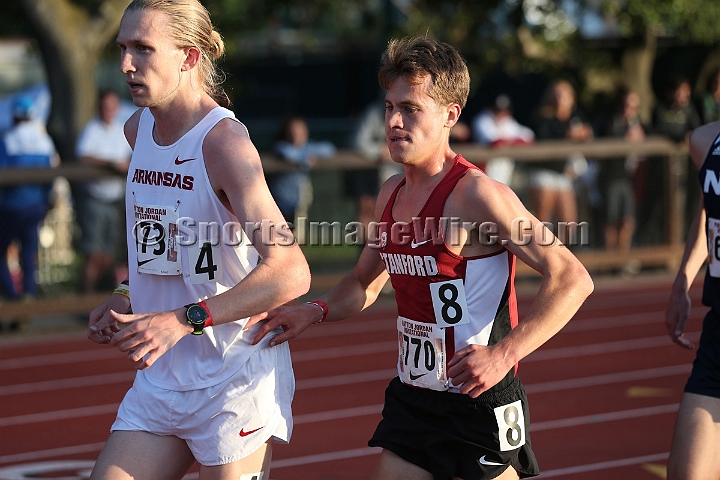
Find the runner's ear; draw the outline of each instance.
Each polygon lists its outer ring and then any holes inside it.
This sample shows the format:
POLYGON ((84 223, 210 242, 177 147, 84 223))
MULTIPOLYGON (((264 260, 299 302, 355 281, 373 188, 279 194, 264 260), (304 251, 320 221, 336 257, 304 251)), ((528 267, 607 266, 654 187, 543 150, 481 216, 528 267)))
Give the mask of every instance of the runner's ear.
POLYGON ((197 47, 192 46, 184 48, 184 60, 181 66, 181 71, 188 71, 194 68, 200 61, 201 53, 197 47))
POLYGON ((453 103, 446 107, 447 115, 447 119, 444 125, 448 128, 452 128, 458 121, 462 110, 459 104, 453 103))

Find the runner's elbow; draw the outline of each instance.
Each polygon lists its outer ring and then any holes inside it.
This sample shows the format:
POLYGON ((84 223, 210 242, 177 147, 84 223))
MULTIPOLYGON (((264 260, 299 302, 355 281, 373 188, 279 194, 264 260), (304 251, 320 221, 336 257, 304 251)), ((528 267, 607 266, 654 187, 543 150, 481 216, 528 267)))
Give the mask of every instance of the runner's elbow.
POLYGON ((574 269, 570 278, 574 278, 572 283, 580 297, 584 300, 594 291, 594 283, 589 273, 582 264, 578 263, 574 269))
POLYGON ((292 268, 285 272, 288 283, 287 288, 292 300, 305 294, 309 291, 311 283, 311 274, 307 263, 303 257, 302 261, 296 263, 292 268))

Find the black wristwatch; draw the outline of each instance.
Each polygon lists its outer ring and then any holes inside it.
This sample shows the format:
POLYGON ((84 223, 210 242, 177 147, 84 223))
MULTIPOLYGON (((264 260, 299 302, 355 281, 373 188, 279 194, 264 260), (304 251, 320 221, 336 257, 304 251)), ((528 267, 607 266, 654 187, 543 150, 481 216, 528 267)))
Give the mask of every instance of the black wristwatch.
POLYGON ((205 327, 212 325, 212 318, 204 301, 200 301, 202 302, 185 305, 187 321, 193 328, 192 335, 202 335, 205 327))

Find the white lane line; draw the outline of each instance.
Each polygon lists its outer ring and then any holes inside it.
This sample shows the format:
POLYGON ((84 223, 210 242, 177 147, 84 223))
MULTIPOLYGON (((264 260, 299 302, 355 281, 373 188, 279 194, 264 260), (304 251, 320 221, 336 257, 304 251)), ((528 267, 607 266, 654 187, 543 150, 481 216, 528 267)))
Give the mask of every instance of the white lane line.
MULTIPOLYGON (((27 368, 33 368, 103 360, 124 359, 118 351, 114 349, 43 355, 4 360, 0 360, 0 371, 6 371, 27 368)), ((338 358, 355 355, 365 355, 391 351, 397 348, 397 341, 388 341, 319 349, 297 350, 291 348, 292 362, 298 362, 338 358)), ((339 335, 363 333, 369 333, 364 326, 360 325, 361 329, 354 332, 344 330, 333 335, 339 335)), ((382 329, 391 332, 392 328, 382 329)))
MULTIPOLYGON (((42 367, 103 360, 116 359, 123 360, 117 349, 102 351, 91 351, 33 356, 7 360, 0 360, 0 371, 6 371, 18 369, 42 367)), ((365 344, 307 350, 292 351, 292 360, 297 362, 338 358, 346 356, 371 354, 394 350, 397 345, 397 341, 387 341, 385 342, 376 342, 365 344)))
POLYGON ((542 479, 568 475, 572 475, 594 471, 604 470, 626 466, 636 465, 651 462, 663 461, 669 457, 669 452, 654 454, 624 459, 612 460, 590 464, 555 469, 546 471, 540 474, 537 478, 542 479))
MULTIPOLYGON (((136 372, 124 372, 115 374, 90 376, 13 385, 0 387, 0 396, 34 393, 64 389, 80 388, 105 384, 126 383, 131 383, 136 372)), ((357 373, 297 380, 295 388, 299 390, 328 387, 383 380, 389 380, 398 374, 395 368, 357 373)))
MULTIPOLYGON (((35 356, 12 359, 0 360, 0 371, 9 369, 48 365, 58 363, 68 363, 90 361, 97 359, 114 358, 120 355, 115 348, 109 346, 105 349, 79 352, 70 352, 35 356)), ((389 320, 383 319, 364 318, 354 321, 327 324, 324 328, 310 329, 303 333, 302 338, 312 338, 341 335, 345 333, 352 334, 384 330, 393 331, 395 326, 394 318, 389 320)), ((647 304, 657 309, 658 300, 665 304, 670 293, 668 285, 668 292, 660 291, 646 292, 642 294, 614 292, 612 307, 631 306, 637 307, 647 304)), ((626 318, 638 315, 649 315, 658 317, 657 323, 662 323, 663 310, 659 311, 645 312, 638 314, 618 314, 607 317, 582 319, 585 315, 597 311, 607 310, 608 306, 607 302, 590 297, 577 317, 583 323, 588 321, 603 320, 607 318, 626 318)), ((386 305, 378 305, 376 315, 395 315, 396 309, 394 303, 386 305)), ((691 315, 703 316, 709 308, 699 305, 693 307, 691 315)), ((535 296, 520 296, 519 299, 529 304, 535 296)), ((373 317, 373 311, 367 311, 360 315, 364 317, 373 317)), ((570 322, 564 331, 572 326, 575 322, 570 322)), ((601 323, 598 328, 603 328, 601 323)))
POLYGON ((296 389, 301 390, 317 388, 333 387, 343 385, 384 380, 388 381, 397 375, 397 369, 388 369, 364 372, 352 374, 344 374, 333 376, 305 379, 296 381, 296 389))
MULTIPOLYGON (((380 331, 395 332, 396 328, 395 316, 397 315, 397 311, 383 311, 377 314, 385 316, 387 318, 369 319, 360 319, 344 322, 331 322, 319 328, 307 329, 300 335, 299 339, 310 338, 320 338, 340 336, 345 335, 366 334, 380 331)), ((291 351, 293 344, 291 341, 291 351)))
POLYGON ((530 431, 533 432, 584 425, 605 423, 619 420, 632 419, 663 414, 676 413, 679 407, 679 403, 670 404, 627 410, 580 416, 535 423, 530 425, 530 431))
POLYGON ((662 378, 679 375, 688 375, 693 365, 689 364, 682 364, 665 367, 658 367, 647 369, 614 373, 608 374, 545 382, 525 385, 525 389, 528 394, 542 393, 604 385, 656 378, 662 378))
MULTIPOLYGON (((670 346, 673 345, 668 335, 660 335, 662 336, 646 337, 634 339, 566 347, 543 349, 536 350, 520 362, 550 360, 611 353, 670 346)), ((698 341, 700 332, 691 332, 685 336, 692 341, 698 341)))
POLYGON ((375 342, 366 344, 342 346, 310 350, 305 350, 291 353, 292 362, 298 362, 348 357, 352 356, 369 355, 388 352, 394 352, 398 349, 398 344, 397 340, 382 342, 375 342))
MULTIPOLYGON (((118 403, 109 404, 78 408, 53 411, 0 418, 0 427, 22 425, 72 419, 109 414, 115 414, 119 406, 118 403)), ((340 419, 379 414, 382 410, 383 406, 382 404, 371 405, 304 414, 294 415, 294 424, 298 425, 326 421, 331 421, 340 419)))
MULTIPOLYGON (((656 378, 664 378, 680 375, 687 375, 691 368, 690 363, 672 366, 647 369, 563 380, 538 383, 525 385, 525 389, 528 394, 535 394, 583 388, 656 378)), ((105 414, 113 412, 117 409, 118 404, 108 404, 95 406, 0 418, 0 427, 82 417, 105 414)), ((396 370, 382 370, 362 373, 312 379, 300 380, 297 385, 297 390, 336 386, 381 380, 388 381, 396 374, 396 370)), ((371 405, 295 416, 295 423, 308 423, 373 414, 381 411, 383 405, 371 405)))
MULTIPOLYGON (((647 304, 667 303, 670 295, 671 283, 667 283, 667 289, 660 289, 639 293, 629 290, 625 292, 599 292, 589 297, 585 302, 581 311, 594 310, 607 310, 608 307, 619 307, 630 306, 634 307, 647 304), (607 298, 612 298, 612 304, 608 306, 607 298)), ((701 285, 691 290, 691 296, 699 302, 701 295, 702 287, 701 285)))
POLYGON ((124 357, 116 348, 108 347, 107 349, 101 350, 87 350, 76 352, 68 352, 62 353, 31 356, 4 360, 0 360, 0 371, 16 369, 48 366, 110 359, 119 359, 124 357))
MULTIPOLYGON (((652 348, 671 345, 669 337, 665 335, 568 347, 540 349, 527 356, 522 362, 574 357, 632 350, 643 348, 652 348)), ((371 355, 387 352, 394 352, 397 347, 397 342, 392 340, 356 345, 351 345, 310 350, 293 351, 291 355, 294 363, 339 358, 350 356, 371 355)), ((100 355, 96 352, 85 352, 92 353, 92 358, 86 358, 79 354, 63 354, 33 357, 29 357, 15 361, 5 361, 5 367, 0 366, 0 371, 12 369, 56 365, 110 358, 100 355)), ((699 332, 691 332, 686 335, 690 340, 697 341, 699 337, 699 332)), ((106 374, 110 375, 133 375, 135 371, 106 374)), ((100 378, 106 375, 97 375, 91 378, 100 378)), ((2 386, 0 390, 8 388, 13 386, 2 386)), ((115 353, 111 358, 116 358, 115 353)))
MULTIPOLYGON (((0 387, 0 396, 33 393, 63 389, 81 388, 90 386, 132 382, 135 372, 131 371, 111 374, 106 374, 29 383, 3 386, 0 387)), ((650 348, 647 343, 665 345, 669 344, 669 340, 665 336, 629 341, 613 342, 589 345, 582 347, 568 347, 536 351, 520 363, 560 358, 575 357, 642 348, 650 348)), ((374 371, 298 380, 297 389, 305 389, 318 388, 389 379, 396 375, 396 370, 394 368, 374 371)), ((593 382, 604 375, 579 379, 563 380, 555 381, 560 385, 567 382, 580 382, 584 381, 593 382)), ((605 375, 613 377, 629 375, 628 380, 636 379, 633 372, 622 372, 605 375)), ((670 367, 659 367, 678 369, 677 373, 689 372, 690 364, 670 367)), ((539 390, 530 390, 533 385, 527 385, 528 392, 539 390)), ((654 373, 649 377, 636 377, 639 378, 654 378, 654 373)), ((688 338, 695 339, 694 334, 690 334, 688 338)), ((674 374, 675 370, 671 370, 667 374, 674 374)), ((637 371, 648 372, 653 369, 637 371)))
POLYGON ((0 427, 38 423, 62 420, 114 413, 116 413, 120 403, 113 404, 109 404, 78 408, 53 411, 32 414, 20 415, 10 417, 0 418, 0 427))
POLYGON ((0 468, 0 479, 5 480, 24 480, 36 478, 60 478, 64 480, 68 480, 89 479, 95 462, 91 460, 59 460, 54 461, 16 464, 8 467, 0 468), (64 476, 59 477, 58 473, 64 476))
MULTIPOLYGON (((611 315, 600 317, 587 318, 577 317, 570 321, 558 334, 573 332, 595 330, 616 329, 624 327, 655 324, 660 325, 664 325, 664 318, 665 310, 657 310, 653 311, 645 311, 641 313, 622 315, 611 315)), ((692 307, 689 318, 690 320, 697 319, 701 321, 708 309, 707 307, 702 306, 692 307)))
MULTIPOLYGON (((40 355, 12 359, 0 360, 0 371, 58 365, 123 358, 115 348, 108 347, 108 349, 40 355)), ((589 318, 576 318, 560 331, 559 335, 572 332, 612 329, 657 323, 661 323, 665 310, 655 311, 624 315, 617 315, 589 318)), ((293 361, 298 362, 343 357, 343 351, 349 351, 348 355, 369 354, 395 350, 395 341, 387 341, 366 344, 308 350, 295 350, 291 347, 293 361)), ((395 326, 395 322, 383 320, 369 320, 362 323, 352 322, 346 325, 333 325, 327 328, 314 329, 304 332, 300 338, 312 338, 360 334, 383 331, 392 332, 395 326)), ((708 307, 699 306, 692 309, 691 318, 697 316, 701 319, 708 307)))
POLYGON ((383 449, 376 447, 365 447, 355 449, 317 454, 271 461, 271 468, 283 468, 317 463, 338 460, 347 459, 379 454, 383 449))
POLYGON ((0 387, 0 396, 31 393, 35 393, 45 391, 52 391, 62 389, 80 388, 99 385, 104 385, 120 383, 131 383, 135 376, 134 371, 104 374, 55 380, 9 385, 0 387))
MULTIPOLYGON (((531 425, 531 432, 551 430, 573 426, 593 424, 672 413, 676 412, 679 404, 675 403, 667 405, 576 417, 537 423, 531 425)), ((0 464, 30 461, 75 454, 99 451, 105 443, 94 443, 40 451, 0 456, 0 464)), ((329 452, 279 460, 272 462, 272 468, 278 468, 310 464, 369 455, 379 452, 379 449, 373 449, 367 448, 354 449, 334 452, 329 452)), ((352 410, 356 414, 368 415, 377 413, 380 405, 375 405, 354 409, 337 410, 337 418, 346 418, 354 416, 352 410)), ((309 414, 305 416, 298 416, 303 424, 316 421, 313 416, 323 414, 309 414)), ((585 468, 588 466, 572 467, 573 468, 585 468)), ((609 463, 604 462, 596 465, 604 465, 609 463)))
POLYGON ((22 462, 35 461, 41 459, 65 456, 81 454, 95 452, 99 452, 103 447, 106 442, 98 442, 100 443, 85 444, 31 452, 25 452, 16 454, 4 455, 0 456, 0 464, 6 464, 22 462))
POLYGON ((329 421, 346 418, 351 418, 360 416, 375 415, 381 413, 383 408, 383 404, 375 404, 377 405, 372 405, 350 408, 314 413, 296 415, 292 418, 295 425, 319 422, 324 421, 329 421))
MULTIPOLYGON (((668 452, 664 453, 608 461, 549 470, 542 473, 538 478, 547 478, 584 473, 646 463, 667 460, 668 452)), ((354 449, 276 460, 272 461, 271 468, 276 469, 345 459, 356 458, 378 454, 382 451, 378 448, 364 447, 354 449)), ((0 456, 0 464, 16 463, 60 456, 101 451, 104 442, 70 447, 11 455, 0 456)), ((198 478, 190 474, 184 479, 198 478)))

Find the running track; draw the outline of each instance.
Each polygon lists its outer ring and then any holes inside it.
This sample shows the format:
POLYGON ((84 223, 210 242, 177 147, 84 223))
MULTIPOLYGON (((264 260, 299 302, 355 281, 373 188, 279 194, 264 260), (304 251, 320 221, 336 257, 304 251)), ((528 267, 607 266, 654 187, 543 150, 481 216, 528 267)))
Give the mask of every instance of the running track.
MULTIPOLYGON (((694 355, 669 342, 662 322, 672 279, 664 275, 627 280, 597 279, 595 292, 565 329, 520 364, 520 376, 527 388, 531 409, 531 438, 543 473, 539 478, 586 480, 630 479, 637 480, 665 478, 665 467, 678 404, 694 355)), ((0 339, 0 480, 13 480, 36 477, 81 479, 104 444, 119 401, 133 380, 132 366, 115 349, 91 344, 80 331, 44 338, 6 335, 0 339)), ((380 417, 384 387, 395 371, 394 302, 387 296, 358 317, 343 322, 313 327, 291 343, 298 387, 294 404, 295 428, 291 445, 275 446, 271 476, 275 480, 345 480, 369 478, 379 453, 365 445, 380 417)), ((700 305, 700 282, 692 287, 693 308, 688 328, 690 340, 697 341, 705 308, 700 305)), ((519 286, 520 319, 527 310, 538 285, 526 281, 519 286)), ((185 479, 198 478, 195 469, 185 479)))

